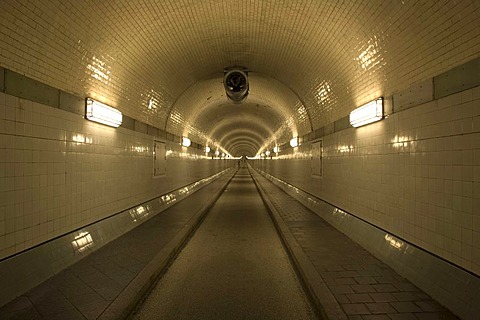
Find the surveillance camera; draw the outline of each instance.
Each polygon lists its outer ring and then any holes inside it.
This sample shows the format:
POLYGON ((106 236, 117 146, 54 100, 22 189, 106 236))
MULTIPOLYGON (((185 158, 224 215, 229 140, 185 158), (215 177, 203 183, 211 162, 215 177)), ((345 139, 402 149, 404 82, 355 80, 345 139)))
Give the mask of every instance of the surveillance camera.
POLYGON ((230 101, 237 104, 243 102, 247 98, 249 89, 248 76, 247 71, 239 69, 231 69, 225 70, 224 75, 224 85, 227 97, 230 101))

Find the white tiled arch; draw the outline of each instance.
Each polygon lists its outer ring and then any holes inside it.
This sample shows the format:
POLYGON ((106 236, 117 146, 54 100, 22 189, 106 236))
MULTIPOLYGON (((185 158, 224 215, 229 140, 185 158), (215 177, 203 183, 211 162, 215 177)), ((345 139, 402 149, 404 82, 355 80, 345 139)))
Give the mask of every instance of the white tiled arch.
MULTIPOLYGON (((32 1, 3 1, 1 13, 2 39, 2 66, 34 78, 50 85, 81 96, 91 96, 113 105, 129 116, 157 127, 164 127, 170 120, 170 110, 185 90, 210 75, 222 72, 225 67, 236 65, 246 66, 249 70, 276 79, 297 94, 309 115, 310 129, 314 130, 345 116, 358 105, 376 97, 390 95, 406 88, 411 84, 431 77, 478 56, 479 46, 479 4, 477 0, 449 1, 318 1, 310 0, 288 1, 255 0, 248 3, 220 1, 107 1, 97 2, 57 1, 32 1), (148 108, 151 97, 156 101, 155 111, 148 108)), ((186 110, 175 117, 193 136, 207 129, 188 122, 192 110, 186 110)), ((187 106, 196 107, 198 97, 193 95, 187 99, 187 106)), ((251 87, 261 97, 266 91, 251 87)), ((302 121, 294 114, 294 122, 302 121)))

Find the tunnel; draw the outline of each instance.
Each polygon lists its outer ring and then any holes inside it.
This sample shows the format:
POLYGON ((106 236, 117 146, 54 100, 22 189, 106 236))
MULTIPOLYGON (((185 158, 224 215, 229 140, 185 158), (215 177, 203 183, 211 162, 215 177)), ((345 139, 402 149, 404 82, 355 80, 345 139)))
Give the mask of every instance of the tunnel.
POLYGON ((258 0, 244 1, 146 0, 90 1, 60 0, 0 0, 0 288, 0 319, 480 319, 480 2, 476 0, 258 0))

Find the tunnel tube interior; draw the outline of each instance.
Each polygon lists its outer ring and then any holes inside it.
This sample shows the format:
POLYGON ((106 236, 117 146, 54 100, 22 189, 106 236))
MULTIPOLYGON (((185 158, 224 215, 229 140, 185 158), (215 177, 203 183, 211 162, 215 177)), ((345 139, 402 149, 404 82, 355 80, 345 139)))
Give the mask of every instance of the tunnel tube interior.
POLYGON ((141 203, 231 168, 240 157, 249 157, 251 166, 325 201, 392 235, 404 240, 476 277, 480 276, 480 106, 479 71, 480 47, 480 3, 474 0, 452 1, 275 1, 261 0, 248 2, 166 0, 159 2, 130 0, 93 2, 63 1, 2 1, 0 16, 0 100, 1 170, 0 259, 4 260, 141 203), (84 120, 84 99, 92 98, 123 113, 123 123, 115 129, 84 120), (224 84, 224 70, 237 66, 248 69, 248 96, 238 104, 228 100, 224 84), (381 121, 354 129, 350 123, 350 113, 362 105, 383 97, 381 121), (181 146, 182 136, 191 140, 191 146, 181 146), (299 145, 291 148, 290 140, 295 138, 299 145), (155 150, 163 150, 165 156, 159 157, 155 150))

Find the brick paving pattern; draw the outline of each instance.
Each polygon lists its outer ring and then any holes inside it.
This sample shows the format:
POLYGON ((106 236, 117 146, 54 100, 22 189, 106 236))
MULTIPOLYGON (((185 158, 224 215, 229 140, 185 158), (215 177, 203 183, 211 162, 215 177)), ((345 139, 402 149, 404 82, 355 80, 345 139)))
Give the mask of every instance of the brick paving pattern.
POLYGON ((263 188, 292 233, 326 284, 349 319, 354 320, 374 320, 388 319, 396 320, 459 319, 428 295, 379 260, 345 235, 337 230, 325 221, 275 185, 260 175, 252 172, 257 181, 263 188))
POLYGON ((228 173, 183 200, 118 238, 36 287, 11 302, 0 308, 0 319, 45 319, 54 320, 97 319, 115 299, 152 259, 160 251, 170 242, 185 225, 200 207, 215 195, 232 174, 228 173))

